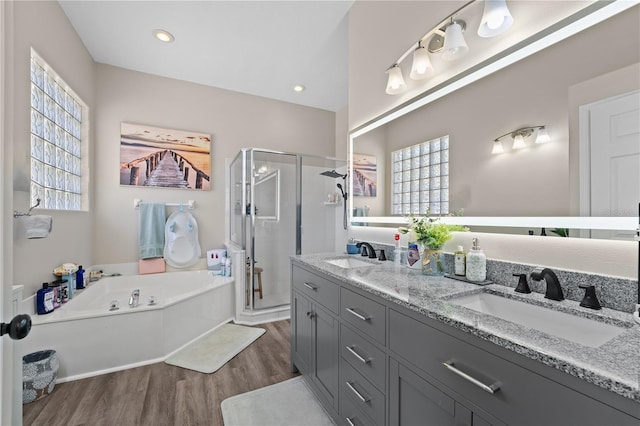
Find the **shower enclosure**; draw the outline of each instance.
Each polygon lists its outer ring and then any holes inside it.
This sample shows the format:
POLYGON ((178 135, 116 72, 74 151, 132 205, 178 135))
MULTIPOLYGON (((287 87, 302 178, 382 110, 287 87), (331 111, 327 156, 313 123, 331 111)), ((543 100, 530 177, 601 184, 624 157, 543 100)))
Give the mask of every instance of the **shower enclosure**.
POLYGON ((254 148, 246 148, 241 150, 230 164, 230 222, 229 238, 235 244, 243 248, 246 254, 246 273, 244 277, 236 277, 236 283, 244 282, 244 309, 255 311, 287 306, 290 302, 290 255, 336 251, 336 234, 342 227, 344 198, 337 184, 346 187, 344 178, 347 172, 347 161, 302 154, 278 152, 254 148))

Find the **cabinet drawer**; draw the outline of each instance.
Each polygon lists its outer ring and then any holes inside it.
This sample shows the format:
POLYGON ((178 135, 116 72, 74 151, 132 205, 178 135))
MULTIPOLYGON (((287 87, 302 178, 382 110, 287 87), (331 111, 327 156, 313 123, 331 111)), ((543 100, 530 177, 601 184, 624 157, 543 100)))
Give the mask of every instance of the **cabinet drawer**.
POLYGON ((385 326, 385 306, 366 297, 341 287, 340 307, 341 305, 340 314, 341 318, 383 345, 385 345, 385 335, 386 331, 385 326))
POLYGON ((292 282, 295 289, 310 297, 325 307, 336 313, 339 311, 339 286, 323 277, 317 275, 300 268, 294 266, 292 270, 292 282))
POLYGON ((385 390, 386 366, 386 356, 384 352, 366 339, 345 325, 341 325, 341 331, 340 352, 342 357, 364 376, 368 379, 381 390, 385 390))
POLYGON ((528 425, 563 425, 567 424, 592 425, 614 424, 618 425, 637 424, 637 420, 613 408, 473 345, 442 332, 415 319, 389 309, 389 348, 408 361, 478 406, 509 424, 528 425), (481 384, 498 387, 493 394, 481 388, 481 384))
POLYGON ((361 410, 357 407, 355 402, 351 400, 351 398, 346 397, 340 400, 340 413, 339 425, 346 426, 370 426, 372 422, 361 410))
POLYGON ((365 414, 377 425, 383 426, 385 423, 385 395, 378 390, 349 364, 343 358, 340 363, 340 402, 349 399, 365 414))

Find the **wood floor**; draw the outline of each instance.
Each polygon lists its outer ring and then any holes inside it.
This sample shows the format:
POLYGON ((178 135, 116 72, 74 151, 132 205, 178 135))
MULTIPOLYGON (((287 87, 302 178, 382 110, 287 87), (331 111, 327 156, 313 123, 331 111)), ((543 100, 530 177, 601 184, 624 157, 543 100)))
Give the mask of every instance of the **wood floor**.
POLYGON ((77 425, 115 425, 119 426, 136 425, 223 425, 220 404, 225 399, 231 396, 280 382, 299 375, 290 373, 289 350, 290 323, 286 320, 258 325, 267 332, 215 373, 205 374, 161 363, 98 376, 57 385, 52 394, 42 399, 23 406, 24 425, 70 426, 77 425))

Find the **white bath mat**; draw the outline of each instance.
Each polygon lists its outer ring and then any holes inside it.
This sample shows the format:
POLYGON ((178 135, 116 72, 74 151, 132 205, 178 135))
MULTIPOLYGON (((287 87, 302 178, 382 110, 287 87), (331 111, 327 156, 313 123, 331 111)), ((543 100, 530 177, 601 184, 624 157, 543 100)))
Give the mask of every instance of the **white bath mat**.
POLYGON ((226 426, 335 426, 335 424, 317 400, 312 392, 305 383, 303 378, 300 376, 295 378, 269 386, 228 398, 222 401, 221 406, 224 424, 226 426))
POLYGON ((233 324, 225 324, 220 327, 208 333, 167 358, 164 363, 204 373, 212 373, 216 371, 263 334, 266 330, 259 328, 242 326, 233 324))

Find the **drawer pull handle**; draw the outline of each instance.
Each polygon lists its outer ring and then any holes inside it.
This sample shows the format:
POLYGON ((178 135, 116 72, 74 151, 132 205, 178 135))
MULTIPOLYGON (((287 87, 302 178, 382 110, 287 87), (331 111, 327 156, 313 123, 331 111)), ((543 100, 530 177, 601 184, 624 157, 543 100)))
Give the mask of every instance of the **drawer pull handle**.
POLYGON ((355 357, 360 361, 363 363, 367 364, 368 363, 371 361, 371 358, 365 358, 359 354, 355 351, 354 347, 350 346, 346 346, 346 349, 355 357))
POLYGON ((317 291, 317 287, 312 285, 312 284, 305 282, 304 281, 304 286, 313 291, 317 291))
POLYGON ((359 313, 352 308, 345 308, 346 310, 347 311, 358 318, 363 321, 366 321, 370 319, 370 317, 366 316, 363 315, 359 313))
POLYGON ((353 422, 351 418, 347 417, 345 419, 349 426, 356 426, 354 422, 353 422))
POLYGON ((363 403, 367 403, 370 399, 369 398, 365 398, 352 384, 352 383, 348 381, 346 382, 345 382, 347 386, 363 403))
POLYGON ((487 385, 456 368, 453 361, 447 361, 443 363, 444 366, 454 373, 482 389, 487 392, 493 394, 500 389, 499 381, 490 385, 487 385))

